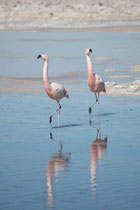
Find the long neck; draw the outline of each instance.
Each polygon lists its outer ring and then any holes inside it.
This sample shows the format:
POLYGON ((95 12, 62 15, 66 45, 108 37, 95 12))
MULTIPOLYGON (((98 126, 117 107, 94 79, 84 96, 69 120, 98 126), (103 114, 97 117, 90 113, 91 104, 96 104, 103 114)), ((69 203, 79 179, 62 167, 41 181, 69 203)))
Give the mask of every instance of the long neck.
POLYGON ((87 62, 88 72, 89 75, 94 75, 92 64, 92 63, 91 59, 89 55, 87 55, 86 58, 87 58, 87 62))
POLYGON ((93 82, 91 83, 93 83, 95 78, 93 69, 92 64, 92 63, 91 59, 89 55, 86 56, 87 60, 88 73, 89 83, 93 82))
POLYGON ((48 62, 46 61, 44 61, 43 71, 43 75, 44 87, 46 91, 50 86, 48 76, 48 62))

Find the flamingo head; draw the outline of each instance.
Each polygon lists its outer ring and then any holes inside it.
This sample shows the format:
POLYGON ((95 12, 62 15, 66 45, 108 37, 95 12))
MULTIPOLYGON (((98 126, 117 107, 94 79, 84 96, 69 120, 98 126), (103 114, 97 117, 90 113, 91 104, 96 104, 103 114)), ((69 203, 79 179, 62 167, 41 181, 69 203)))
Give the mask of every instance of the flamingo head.
POLYGON ((48 56, 45 54, 40 55, 42 54, 38 55, 37 59, 41 58, 45 61, 48 61, 48 56))
POLYGON ((92 49, 88 48, 87 48, 85 52, 86 55, 90 55, 91 52, 92 54, 92 49))

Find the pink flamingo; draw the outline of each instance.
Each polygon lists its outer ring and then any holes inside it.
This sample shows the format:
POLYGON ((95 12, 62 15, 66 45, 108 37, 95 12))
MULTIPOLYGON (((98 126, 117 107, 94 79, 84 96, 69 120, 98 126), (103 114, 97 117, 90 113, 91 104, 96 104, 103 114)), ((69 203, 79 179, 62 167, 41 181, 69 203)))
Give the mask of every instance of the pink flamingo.
POLYGON ((93 70, 92 63, 90 56, 90 53, 92 53, 92 50, 90 49, 86 49, 85 53, 86 53, 87 64, 88 70, 88 84, 90 88, 91 91, 95 93, 96 100, 91 106, 90 108, 89 106, 89 114, 91 113, 93 105, 94 106, 97 102, 99 106, 99 93, 102 91, 106 93, 105 84, 103 80, 98 74, 94 74, 93 70))
POLYGON ((58 112, 58 128, 59 126, 59 118, 61 106, 59 101, 63 98, 65 97, 69 98, 69 96, 65 88, 60 84, 54 82, 50 83, 48 77, 48 64, 49 60, 47 55, 43 54, 37 57, 37 59, 42 58, 44 61, 43 73, 44 87, 46 92, 49 97, 57 101, 58 105, 58 109, 49 117, 49 121, 51 124, 52 120, 52 117, 56 114, 54 113, 58 112))

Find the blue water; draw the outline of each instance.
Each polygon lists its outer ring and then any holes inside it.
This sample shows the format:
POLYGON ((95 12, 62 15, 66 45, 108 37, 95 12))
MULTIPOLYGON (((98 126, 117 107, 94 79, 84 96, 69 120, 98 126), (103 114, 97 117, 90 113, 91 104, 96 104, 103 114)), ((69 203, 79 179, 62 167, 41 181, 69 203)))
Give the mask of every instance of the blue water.
MULTIPOLYGON (((139 65, 138 54, 139 34, 127 33, 118 34, 116 33, 57 33, 52 32, 48 33, 0 33, 0 77, 42 77, 42 62, 35 59, 37 55, 47 50, 50 55, 50 75, 60 75, 64 72, 85 71, 84 75, 77 86, 74 82, 75 87, 87 87, 87 92, 78 91, 71 91, 67 82, 64 86, 69 89, 70 100, 64 99, 61 102, 62 108, 60 116, 60 122, 61 128, 57 129, 57 114, 53 119, 52 125, 53 129, 49 124, 49 116, 57 107, 57 103, 46 96, 45 92, 41 93, 21 92, 5 93, 1 92, 0 97, 0 209, 8 209, 12 210, 27 209, 55 209, 60 210, 83 209, 94 209, 121 210, 140 209, 140 184, 139 180, 140 168, 140 132, 139 121, 140 115, 139 111, 140 101, 139 97, 117 96, 109 96, 105 95, 100 97, 100 116, 98 120, 98 115, 97 104, 94 108, 89 119, 88 109, 95 99, 94 95, 88 90, 86 76, 86 65, 83 51, 88 46, 95 49, 96 57, 113 57, 118 62, 105 64, 101 67, 100 73, 104 75, 107 74, 103 70, 104 66, 108 65, 111 67, 123 68, 127 69, 132 65, 139 65), (97 136, 97 128, 100 127, 100 132, 97 136), (107 142, 103 141, 107 136, 107 142), (99 50, 97 45, 100 44, 99 50), (64 66, 68 68, 60 68, 64 66)), ((98 71, 101 62, 97 61, 95 66, 98 71)), ((108 79, 108 75, 106 75, 104 80, 108 79)))
POLYGON ((139 33, 110 33, 88 32, 36 32, 31 33, 23 32, 0 32, 0 64, 1 68, 0 72, 0 76, 5 77, 42 77, 40 63, 36 58, 40 54, 44 53, 49 55, 50 59, 49 69, 50 67, 49 76, 55 76, 61 73, 72 72, 81 72, 85 73, 85 79, 87 76, 87 68, 85 60, 85 48, 92 48, 93 52, 92 56, 93 58, 104 57, 111 58, 114 60, 99 61, 95 60, 94 62, 95 72, 101 73, 105 80, 109 80, 109 73, 104 72, 104 69, 109 69, 115 68, 119 70, 118 74, 125 74, 134 75, 134 72, 130 72, 130 67, 135 65, 139 65, 140 38, 139 33))

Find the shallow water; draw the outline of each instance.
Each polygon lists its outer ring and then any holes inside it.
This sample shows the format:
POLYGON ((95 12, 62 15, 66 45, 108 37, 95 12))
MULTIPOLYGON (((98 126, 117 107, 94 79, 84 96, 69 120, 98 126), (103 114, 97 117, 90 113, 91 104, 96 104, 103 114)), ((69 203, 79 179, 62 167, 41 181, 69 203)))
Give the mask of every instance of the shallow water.
POLYGON ((41 77, 40 64, 36 58, 38 54, 45 53, 49 55, 50 59, 50 70, 49 75, 54 76, 69 72, 81 72, 85 73, 85 78, 87 75, 86 69, 85 54, 85 49, 88 47, 92 48, 93 52, 92 56, 94 59, 94 64, 95 72, 101 73, 104 77, 105 81, 110 74, 103 71, 106 69, 119 69, 119 74, 123 74, 138 75, 130 71, 131 67, 135 65, 139 65, 139 58, 140 38, 139 33, 116 33, 86 32, 38 32, 34 33, 20 32, 0 32, 0 65, 3 66, 4 64, 4 68, 1 68, 0 75, 2 77, 41 77))
MULTIPOLYGON (((41 86, 42 62, 36 60, 36 56, 47 48, 50 55, 50 75, 53 80, 56 75, 56 81, 58 77, 66 72, 83 72, 83 76, 71 78, 70 80, 64 79, 64 86, 69 89, 70 99, 63 99, 61 102, 62 108, 60 118, 61 129, 57 129, 57 116, 55 116, 52 123, 53 129, 49 124, 49 115, 57 108, 57 104, 46 96, 45 92, 22 91, 20 92, 16 91, 9 93, 1 92, 0 99, 0 165, 0 209, 69 209, 121 209, 140 209, 140 184, 139 180, 140 168, 140 137, 139 120, 140 116, 139 111, 140 101, 139 97, 121 96, 109 96, 105 95, 101 96, 100 107, 100 118, 98 118, 97 106, 94 107, 90 119, 88 113, 88 107, 93 103, 94 97, 92 93, 88 90, 86 78, 87 76, 85 59, 82 51, 89 45, 95 47, 96 57, 112 57, 117 60, 113 63, 109 62, 102 67, 101 62, 97 61, 96 68, 102 74, 106 81, 109 77, 103 69, 107 64, 110 68, 129 69, 130 65, 135 65, 139 64, 137 52, 139 49, 137 46, 135 55, 129 49, 126 57, 127 48, 122 50, 122 45, 129 48, 136 47, 137 39, 140 34, 120 34, 90 33, 0 33, 1 37, 0 54, 0 77, 29 78, 39 78, 39 89, 41 86), (86 91, 76 91, 78 86, 86 91), (96 132, 99 125, 101 133, 96 132), (109 43, 110 48, 103 48, 109 43), (98 50, 98 45, 101 41, 102 43, 98 50), (127 58, 131 56, 131 61, 127 58), (18 43, 18 47, 14 46, 18 43)), ((63 83, 60 77, 58 80, 63 83)))
POLYGON ((105 81, 111 83, 107 87, 107 94, 132 95, 140 96, 140 92, 139 83, 135 82, 140 80, 140 65, 139 61, 140 47, 140 40, 139 33, 112 33, 90 32, 38 32, 34 33, 20 32, 0 32, 0 91, 5 93, 14 92, 42 92, 42 68, 43 64, 41 60, 36 60, 38 54, 45 53, 49 54, 49 76, 51 81, 55 81, 63 83, 71 91, 88 91, 87 80, 87 69, 85 55, 85 50, 87 47, 91 47, 93 51, 92 58, 93 56, 93 65, 95 73, 99 73, 103 77, 105 81), (122 85, 116 86, 111 84, 114 82, 122 85))

